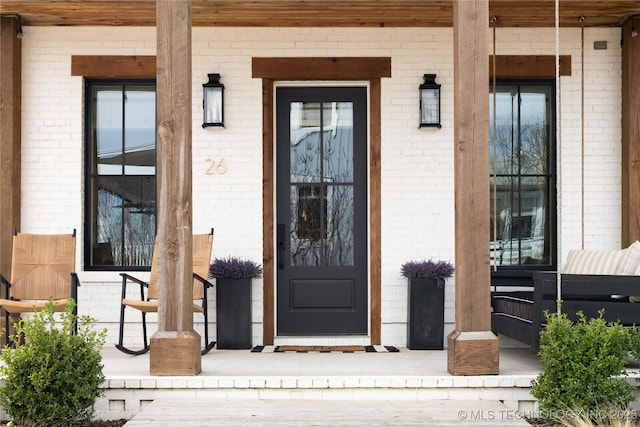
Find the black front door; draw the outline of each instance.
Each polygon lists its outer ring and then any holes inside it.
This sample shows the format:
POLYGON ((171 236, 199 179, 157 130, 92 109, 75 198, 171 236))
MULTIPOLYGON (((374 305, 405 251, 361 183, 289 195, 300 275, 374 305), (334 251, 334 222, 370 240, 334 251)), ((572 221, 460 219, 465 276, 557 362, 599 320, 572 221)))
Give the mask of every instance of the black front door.
POLYGON ((368 315, 367 160, 367 92, 365 87, 289 87, 276 89, 276 157, 277 170, 276 199, 277 221, 276 239, 277 303, 277 334, 283 335, 367 334, 368 315))

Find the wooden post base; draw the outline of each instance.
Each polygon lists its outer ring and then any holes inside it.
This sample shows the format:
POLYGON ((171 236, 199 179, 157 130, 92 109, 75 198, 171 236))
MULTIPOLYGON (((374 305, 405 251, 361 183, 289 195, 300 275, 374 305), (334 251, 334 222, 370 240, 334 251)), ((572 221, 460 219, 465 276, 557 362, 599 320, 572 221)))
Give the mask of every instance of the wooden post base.
POLYGON ((150 374, 159 376, 176 375, 188 376, 189 375, 198 375, 201 371, 201 337, 196 331, 158 331, 151 337, 150 344, 150 374))
POLYGON ((470 332, 465 332, 453 331, 448 337, 448 361, 447 366, 448 372, 452 375, 495 375, 499 374, 499 341, 496 335, 490 331, 470 332))

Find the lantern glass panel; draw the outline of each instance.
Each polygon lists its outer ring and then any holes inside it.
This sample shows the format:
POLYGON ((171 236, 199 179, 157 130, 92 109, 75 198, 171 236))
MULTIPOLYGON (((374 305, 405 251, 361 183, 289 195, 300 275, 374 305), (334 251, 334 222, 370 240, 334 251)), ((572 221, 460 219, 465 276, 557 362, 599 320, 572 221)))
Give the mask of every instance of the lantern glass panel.
POLYGON ((439 95, 440 97, 439 89, 435 88, 430 88, 426 89, 421 89, 421 103, 422 107, 421 112, 421 123, 426 124, 439 124, 439 102, 440 104, 439 95))
POLYGON ((204 100, 205 104, 204 113, 204 122, 211 124, 221 124, 223 120, 222 115, 222 87, 204 87, 204 100))

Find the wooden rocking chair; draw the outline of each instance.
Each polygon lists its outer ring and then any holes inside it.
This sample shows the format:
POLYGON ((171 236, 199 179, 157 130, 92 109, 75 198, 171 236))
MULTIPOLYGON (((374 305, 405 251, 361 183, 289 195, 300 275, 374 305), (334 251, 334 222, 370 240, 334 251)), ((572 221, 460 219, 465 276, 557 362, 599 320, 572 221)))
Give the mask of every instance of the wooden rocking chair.
MULTIPOLYGON (((125 273, 120 273, 122 277, 122 294, 118 344, 115 345, 117 349, 127 354, 138 355, 146 353, 150 350, 146 325, 146 314, 158 312, 158 287, 157 246, 154 246, 150 277, 148 283, 125 273), (123 343, 125 316, 126 307, 139 310, 142 316, 143 348, 139 350, 133 350, 125 347, 123 343), (140 300, 126 298, 126 286, 129 281, 137 283, 140 287, 140 300)), ((213 241, 213 228, 209 234, 202 234, 194 235, 192 240, 193 252, 193 311, 204 314, 204 347, 200 354, 206 354, 216 345, 215 341, 209 342, 207 289, 214 285, 208 281, 213 241)))
MULTIPOLYGON (((10 345, 9 318, 18 317, 21 313, 42 311, 49 300, 53 299, 57 312, 63 311, 68 300, 72 299, 77 304, 77 289, 80 284, 78 277, 75 272, 76 240, 76 233, 75 228, 72 234, 36 234, 18 233, 14 230, 12 253, 11 271, 9 277, 0 274, 0 282, 4 289, 4 298, 0 300, 0 306, 5 312, 5 342, 10 345)), ((77 315, 77 305, 74 306, 73 314, 77 315)))

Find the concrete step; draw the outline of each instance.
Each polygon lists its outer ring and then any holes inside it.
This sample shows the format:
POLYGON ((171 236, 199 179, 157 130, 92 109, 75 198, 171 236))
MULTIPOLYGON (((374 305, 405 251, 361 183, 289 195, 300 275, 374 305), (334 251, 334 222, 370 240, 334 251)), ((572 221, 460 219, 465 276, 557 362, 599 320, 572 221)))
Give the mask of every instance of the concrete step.
POLYGON ((294 400, 290 399, 276 400, 254 399, 158 399, 149 404, 128 422, 125 427, 153 426, 158 427, 194 427, 215 425, 234 426, 391 426, 431 426, 435 427, 450 426, 499 426, 528 427, 529 423, 523 418, 523 414, 509 409, 497 400, 294 400))

